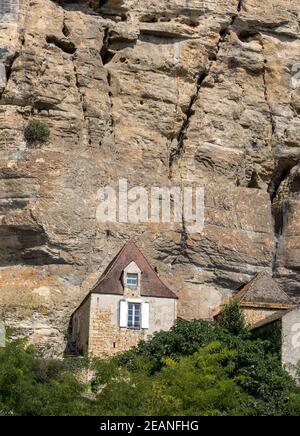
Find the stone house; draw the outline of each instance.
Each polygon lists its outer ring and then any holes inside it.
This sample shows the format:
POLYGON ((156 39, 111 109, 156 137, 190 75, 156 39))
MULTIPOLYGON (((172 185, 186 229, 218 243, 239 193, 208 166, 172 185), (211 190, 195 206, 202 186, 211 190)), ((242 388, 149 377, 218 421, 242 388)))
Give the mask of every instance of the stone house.
MULTIPOLYGON (((244 285, 232 296, 238 300, 245 316, 245 320, 251 331, 263 329, 279 322, 281 323, 282 346, 282 364, 291 375, 295 378, 297 383, 300 385, 300 380, 299 376, 296 372, 296 367, 300 361, 300 306, 296 305, 292 299, 286 294, 272 277, 267 272, 261 272, 254 277, 250 282, 244 285)), ((217 317, 221 313, 222 309, 214 316, 217 317)))
POLYGON ((300 356, 300 306, 297 306, 289 310, 276 312, 263 319, 250 327, 250 330, 257 331, 269 328, 277 323, 280 323, 281 330, 282 344, 281 355, 283 367, 287 370, 296 381, 300 387, 300 376, 299 372, 300 356))
POLYGON ((299 306, 289 311, 282 316, 282 361, 283 365, 297 381, 298 385, 300 385, 300 374, 297 372, 296 367, 300 362, 300 306, 299 306))
POLYGON ((239 302, 244 314, 246 322, 250 327, 274 315, 282 315, 296 306, 293 300, 289 297, 272 277, 266 272, 260 272, 248 283, 242 286, 234 296, 239 302))
POLYGON ((73 314, 71 319, 72 341, 78 353, 86 353, 96 356, 110 356, 129 349, 134 346, 141 340, 146 340, 155 332, 162 330, 168 331, 174 324, 177 318, 177 296, 163 284, 155 271, 135 244, 129 240, 109 265, 93 288, 73 314))

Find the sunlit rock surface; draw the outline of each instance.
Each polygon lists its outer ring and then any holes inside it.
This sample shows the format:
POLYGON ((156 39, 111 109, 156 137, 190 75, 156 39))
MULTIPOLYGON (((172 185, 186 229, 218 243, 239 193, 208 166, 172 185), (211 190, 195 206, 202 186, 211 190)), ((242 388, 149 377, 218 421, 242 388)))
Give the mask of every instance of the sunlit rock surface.
POLYGON ((299 2, 283 0, 206 0, 126 0, 90 1, 10 0, 0 10, 0 293, 1 318, 19 334, 26 334, 49 355, 63 352, 70 315, 126 239, 134 239, 164 280, 179 296, 179 316, 209 318, 225 297, 261 270, 270 271, 288 293, 299 298, 300 254, 300 166, 300 53, 299 2), (183 215, 181 223, 159 224, 100 223, 96 221, 97 191, 105 185, 117 186, 120 179, 127 179, 129 186, 205 186, 205 225, 203 233, 188 233, 183 215), (25 143, 24 130, 32 117, 48 124, 51 134, 49 141, 38 147, 25 143))

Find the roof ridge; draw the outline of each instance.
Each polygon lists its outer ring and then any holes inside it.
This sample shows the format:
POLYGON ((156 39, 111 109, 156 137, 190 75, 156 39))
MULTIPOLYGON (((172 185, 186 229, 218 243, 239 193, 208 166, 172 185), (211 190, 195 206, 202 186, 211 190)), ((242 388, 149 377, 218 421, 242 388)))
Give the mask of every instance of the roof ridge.
POLYGON ((267 272, 265 271, 259 271, 261 272, 257 272, 253 278, 247 283, 246 283, 240 291, 241 292, 245 291, 242 297, 243 299, 247 293, 251 288, 257 281, 262 275, 266 275, 267 276, 271 279, 273 279, 271 275, 267 272))
POLYGON ((287 299, 290 304, 294 304, 294 301, 284 290, 277 282, 275 278, 267 271, 264 270, 259 272, 246 284, 244 286, 236 295, 237 299, 238 297, 241 303, 247 301, 247 295, 255 285, 263 277, 265 277, 272 281, 272 283, 276 286, 277 290, 281 294, 287 299))
POLYGON ((110 282, 114 283, 113 286, 118 289, 117 293, 121 293, 119 282, 120 278, 116 276, 120 273, 120 267, 123 271, 133 260, 138 265, 140 269, 146 271, 143 286, 141 289, 141 295, 148 295, 148 293, 153 292, 153 295, 164 296, 167 298, 178 298, 176 294, 167 286, 159 276, 157 269, 155 269, 139 247, 133 240, 128 240, 114 257, 98 280, 91 289, 90 293, 97 292, 101 293, 100 288, 112 286, 110 282), (156 290, 153 290, 153 285, 156 290))
POLYGON ((127 246, 128 244, 128 240, 124 246, 123 244, 123 246, 115 256, 109 266, 107 270, 103 274, 102 279, 106 278, 111 271, 116 262, 119 258, 127 246))
POLYGON ((285 291, 281 285, 280 286, 272 275, 271 277, 272 279, 277 286, 280 290, 288 299, 290 301, 294 303, 294 302, 293 298, 288 295, 286 291, 285 291))
POLYGON ((158 274, 153 267, 146 257, 136 244, 133 241, 133 243, 138 250, 140 252, 144 259, 147 263, 162 285, 168 289, 169 291, 173 292, 161 279, 158 274))
POLYGON ((123 244, 123 246, 115 256, 106 269, 105 269, 100 277, 91 289, 90 293, 91 292, 106 278, 112 269, 119 258, 123 252, 125 248, 129 243, 130 242, 134 242, 129 240, 129 242, 128 240, 124 246, 123 244))

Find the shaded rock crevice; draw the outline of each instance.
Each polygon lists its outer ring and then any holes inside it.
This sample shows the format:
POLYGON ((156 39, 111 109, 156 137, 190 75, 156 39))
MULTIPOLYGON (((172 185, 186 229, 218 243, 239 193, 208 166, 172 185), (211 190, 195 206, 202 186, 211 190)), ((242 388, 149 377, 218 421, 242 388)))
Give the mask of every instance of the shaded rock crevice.
POLYGON ((110 51, 109 46, 110 48, 110 31, 109 27, 106 27, 104 30, 103 44, 102 48, 100 52, 100 56, 102 60, 102 62, 104 66, 110 62, 114 57, 115 53, 110 51))
POLYGON ((86 110, 83 93, 82 92, 82 88, 80 84, 79 75, 79 74, 73 58, 73 64, 75 81, 77 90, 78 92, 79 99, 81 106, 82 113, 83 117, 84 122, 85 121, 86 115, 86 110))
POLYGON ((289 188, 288 183, 292 169, 297 165, 297 162, 288 159, 284 159, 278 162, 268 189, 270 195, 272 215, 273 215, 273 224, 274 244, 272 268, 273 275, 275 276, 278 272, 280 251, 282 238, 284 234, 285 222, 287 219, 289 212, 289 188))
POLYGON ((273 146, 272 142, 277 129, 275 118, 274 118, 272 105, 269 94, 268 84, 267 80, 268 66, 268 60, 265 55, 266 50, 264 43, 263 38, 261 35, 260 42, 264 56, 263 77, 264 97, 269 110, 268 115, 270 121, 272 134, 271 139, 271 145, 273 146))
POLYGON ((134 48, 137 42, 138 38, 138 34, 130 35, 116 29, 113 29, 108 26, 104 28, 103 45, 100 51, 100 56, 102 60, 103 66, 105 66, 111 62, 118 53, 128 48, 134 48))
POLYGON ((77 49, 74 43, 73 42, 68 40, 69 39, 60 38, 55 35, 48 35, 46 38, 46 42, 49 44, 55 45, 58 48, 67 54, 74 55, 77 49))
POLYGON ((110 70, 108 68, 107 73, 107 81, 109 90, 108 93, 110 105, 110 109, 109 124, 110 134, 114 136, 114 140, 116 139, 115 136, 115 125, 114 112, 113 114, 114 108, 113 96, 112 87, 112 75, 110 70))
POLYGON ((208 76, 209 72, 203 72, 199 73, 197 81, 197 90, 195 94, 191 98, 190 103, 187 110, 185 114, 185 119, 181 128, 177 136, 177 143, 176 147, 171 151, 169 159, 169 178, 172 179, 172 172, 175 161, 179 159, 182 155, 184 151, 184 142, 186 138, 186 134, 188 129, 190 125, 191 118, 194 114, 194 106, 199 96, 200 90, 206 77, 208 76))
POLYGON ((274 204, 284 198, 280 197, 280 188, 282 188, 284 184, 288 179, 290 175, 293 168, 297 165, 297 161, 293 159, 282 159, 277 162, 272 178, 269 184, 268 191, 269 192, 272 204, 274 204))
POLYGON ((188 252, 189 246, 189 234, 187 228, 185 218, 183 213, 182 220, 182 227, 180 233, 181 233, 180 248, 180 256, 185 258, 190 262, 192 262, 192 259, 188 252))
MULTIPOLYGON (((2 102, 2 98, 5 93, 7 88, 12 74, 15 61, 19 58, 20 54, 17 50, 14 54, 14 55, 8 57, 4 63, 2 64, 4 68, 5 76, 5 81, 2 91, 0 87, 0 105, 2 102)), ((1 63, 1 59, 0 61, 1 63)), ((1 74, 1 70, 0 72, 1 74)))

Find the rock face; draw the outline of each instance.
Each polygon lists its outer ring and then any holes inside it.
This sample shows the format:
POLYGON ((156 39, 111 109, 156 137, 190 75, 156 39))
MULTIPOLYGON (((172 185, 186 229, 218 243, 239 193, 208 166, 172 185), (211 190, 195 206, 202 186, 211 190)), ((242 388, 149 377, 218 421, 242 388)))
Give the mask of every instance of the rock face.
POLYGON ((128 238, 135 240, 159 272, 163 279, 179 296, 179 314, 185 318, 208 317, 226 296, 260 271, 270 271, 285 290, 300 299, 300 195, 300 25, 298 0, 224 0, 111 0, 93 1, 7 0, 0 12, 0 316, 19 334, 29 334, 35 343, 58 354, 64 350, 64 338, 70 316, 95 279, 128 238), (163 224, 102 223, 96 220, 97 190, 106 185, 117 186, 119 179, 127 179, 129 186, 163 187, 199 185, 205 187, 205 225, 203 233, 188 233, 183 213, 182 223, 163 224), (49 141, 41 147, 26 143, 23 132, 31 119, 41 120, 49 126, 51 133, 49 141))

